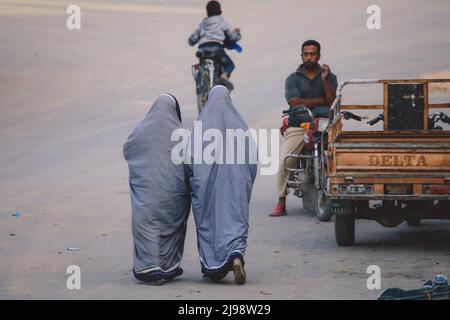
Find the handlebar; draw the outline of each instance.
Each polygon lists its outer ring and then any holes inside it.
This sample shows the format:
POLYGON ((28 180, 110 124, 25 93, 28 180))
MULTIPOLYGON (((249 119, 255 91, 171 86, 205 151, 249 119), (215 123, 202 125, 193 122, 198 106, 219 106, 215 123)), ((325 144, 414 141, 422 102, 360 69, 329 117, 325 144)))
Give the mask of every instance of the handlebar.
POLYGON ((440 120, 445 123, 450 124, 450 117, 445 114, 442 111, 440 114, 440 120))
MULTIPOLYGON (((313 120, 314 118, 312 112, 305 106, 299 106, 291 110, 292 109, 283 110, 282 113, 283 113, 282 117, 300 112, 304 113, 308 113, 313 120)), ((429 120, 433 125, 439 121, 443 122, 450 125, 450 117, 444 113, 440 112, 430 116, 429 120)), ((363 121, 361 120, 368 117, 363 117, 356 115, 351 112, 347 111, 340 111, 341 114, 345 120, 352 119, 358 121, 363 121)), ((365 122, 371 126, 372 126, 380 121, 384 121, 384 114, 379 114, 375 119, 365 122)))
MULTIPOLYGON (((446 113, 440 112, 442 113, 437 113, 430 116, 429 120, 431 123, 433 125, 439 121, 441 121, 445 123, 450 124, 450 117, 445 114, 446 113)), ((383 114, 379 114, 377 117, 367 122, 367 124, 371 125, 372 126, 379 122, 380 121, 384 121, 384 116, 383 114)))
POLYGON ((297 106, 299 107, 295 107, 292 111, 291 109, 283 110, 282 113, 283 114, 282 117, 293 114, 298 113, 307 113, 311 119, 314 119, 314 116, 312 112, 305 106, 297 106))
POLYGON ((445 113, 442 112, 431 115, 429 118, 429 127, 433 128, 436 126, 434 126, 437 122, 442 121, 443 123, 450 124, 450 117, 445 114, 445 113))
POLYGON ((348 111, 345 111, 341 112, 341 113, 345 120, 353 119, 357 121, 361 121, 362 119, 362 117, 356 115, 348 111))
POLYGON ((371 125, 372 126, 379 122, 380 121, 384 121, 384 116, 383 114, 379 114, 377 117, 367 122, 367 124, 371 125))

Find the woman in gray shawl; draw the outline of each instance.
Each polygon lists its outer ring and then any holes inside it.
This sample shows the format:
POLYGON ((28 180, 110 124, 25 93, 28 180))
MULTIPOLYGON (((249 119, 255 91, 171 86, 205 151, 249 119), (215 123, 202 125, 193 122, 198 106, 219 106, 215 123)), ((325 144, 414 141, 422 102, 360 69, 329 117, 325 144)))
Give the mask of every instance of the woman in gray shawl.
POLYGON ((244 268, 244 257, 247 245, 249 222, 249 205, 251 193, 257 170, 256 161, 251 164, 249 160, 252 156, 255 161, 256 146, 252 138, 247 138, 244 143, 235 145, 233 141, 227 137, 226 130, 241 129, 245 131, 249 128, 232 104, 228 90, 223 86, 215 86, 211 90, 206 104, 195 125, 202 124, 202 137, 212 128, 217 134, 219 130, 224 140, 216 145, 223 147, 233 144, 234 156, 230 156, 229 148, 222 148, 220 152, 216 149, 214 162, 203 163, 205 159, 199 163, 195 152, 206 150, 208 145, 203 138, 200 142, 196 137, 196 127, 191 137, 191 165, 188 166, 191 172, 190 183, 192 190, 192 207, 197 229, 197 240, 202 270, 204 275, 214 281, 218 281, 224 278, 230 270, 234 272, 236 284, 245 284, 246 276, 244 268), (245 161, 239 165, 235 160, 237 152, 245 152, 245 161), (226 162, 227 154, 233 159, 233 163, 226 162), (254 153, 250 154, 253 149, 254 153))
POLYGON ((184 248, 187 221, 190 210, 190 201, 189 190, 184 168, 182 164, 174 164, 171 159, 172 149, 177 142, 171 140, 171 135, 174 130, 182 127, 180 109, 174 96, 167 94, 162 94, 157 99, 145 117, 136 127, 123 147, 123 152, 129 168, 129 180, 132 214, 132 230, 134 246, 134 262, 133 271, 136 279, 148 283, 160 285, 182 274, 182 270, 180 266, 184 248))

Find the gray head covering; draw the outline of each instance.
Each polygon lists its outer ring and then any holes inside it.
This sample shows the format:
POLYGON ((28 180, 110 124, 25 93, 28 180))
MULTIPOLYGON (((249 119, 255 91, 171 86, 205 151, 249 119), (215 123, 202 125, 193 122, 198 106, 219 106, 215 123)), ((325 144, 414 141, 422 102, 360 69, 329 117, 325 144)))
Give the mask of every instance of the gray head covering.
POLYGON ((129 168, 129 180, 132 214, 132 231, 134 243, 134 268, 135 274, 154 273, 162 277, 167 274, 171 274, 179 268, 183 253, 187 219, 190 209, 190 197, 183 164, 177 165, 171 161, 171 153, 173 146, 178 142, 170 140, 173 130, 182 127, 178 103, 174 97, 165 93, 159 96, 145 117, 136 127, 123 147, 123 152, 129 168))
MULTIPOLYGON (((223 164, 215 162, 211 164, 196 164, 194 160, 196 148, 195 141, 195 132, 191 136, 191 165, 188 166, 191 171, 190 183, 192 190, 192 207, 197 229, 198 246, 202 270, 207 275, 222 271, 228 267, 233 258, 237 256, 243 259, 246 250, 249 224, 249 204, 253 185, 256 175, 257 165, 248 162, 250 144, 255 145, 253 139, 246 139, 245 148, 246 162, 242 164, 223 164)), ((232 104, 228 90, 222 86, 216 86, 211 90, 204 109, 197 120, 202 122, 202 135, 209 129, 216 129, 222 134, 224 148, 229 142, 226 135, 226 129, 248 129, 247 125, 232 104)), ((243 145, 235 146, 234 151, 244 149, 243 145)), ((223 150, 223 159, 226 159, 227 150, 223 150)), ((209 143, 202 142, 203 151, 209 143)))

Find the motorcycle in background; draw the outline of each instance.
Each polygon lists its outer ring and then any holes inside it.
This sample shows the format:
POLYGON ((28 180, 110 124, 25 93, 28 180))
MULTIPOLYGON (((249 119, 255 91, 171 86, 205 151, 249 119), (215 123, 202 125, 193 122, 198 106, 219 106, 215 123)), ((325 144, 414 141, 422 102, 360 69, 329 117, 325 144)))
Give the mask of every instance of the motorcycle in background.
MULTIPOLYGON (((191 72, 196 84, 196 89, 198 112, 200 114, 206 103, 209 92, 213 86, 220 84, 220 76, 223 72, 223 68, 216 58, 215 52, 215 48, 206 47, 198 49, 196 55, 200 62, 191 67, 191 72)), ((223 46, 225 49, 236 50, 239 54, 243 51, 242 47, 237 44, 237 43, 226 38, 223 46)))
POLYGON ((198 113, 200 114, 207 100, 209 92, 213 86, 219 83, 219 78, 223 71, 221 66, 215 59, 213 50, 206 50, 210 48, 203 49, 199 49, 196 54, 199 59, 199 63, 192 66, 191 70, 195 81, 196 87, 197 103, 198 109, 198 113))

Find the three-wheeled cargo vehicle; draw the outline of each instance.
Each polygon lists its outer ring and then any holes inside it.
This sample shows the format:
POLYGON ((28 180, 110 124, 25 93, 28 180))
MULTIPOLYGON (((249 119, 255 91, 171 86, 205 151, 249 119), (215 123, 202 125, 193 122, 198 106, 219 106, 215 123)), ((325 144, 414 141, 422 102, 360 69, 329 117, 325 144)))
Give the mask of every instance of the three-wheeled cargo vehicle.
POLYGON ((356 80, 344 81, 338 86, 336 99, 330 109, 330 122, 325 134, 328 143, 324 143, 323 161, 326 196, 331 200, 331 210, 335 217, 335 235, 337 244, 341 246, 353 245, 355 241, 355 219, 367 219, 374 220, 387 227, 394 227, 406 220, 409 225, 418 225, 422 219, 450 219, 450 130, 444 130, 450 119, 446 112, 434 112, 438 109, 446 110, 450 107, 449 103, 429 104, 429 83, 450 82, 450 79, 418 79, 416 80, 356 80), (377 83, 383 85, 383 105, 341 105, 342 89, 347 85, 377 83), (343 131, 344 112, 356 110, 373 109, 380 110, 380 115, 367 123, 371 125, 383 120, 383 129, 378 131, 343 131), (372 200, 378 200, 375 207, 368 203, 372 200))

